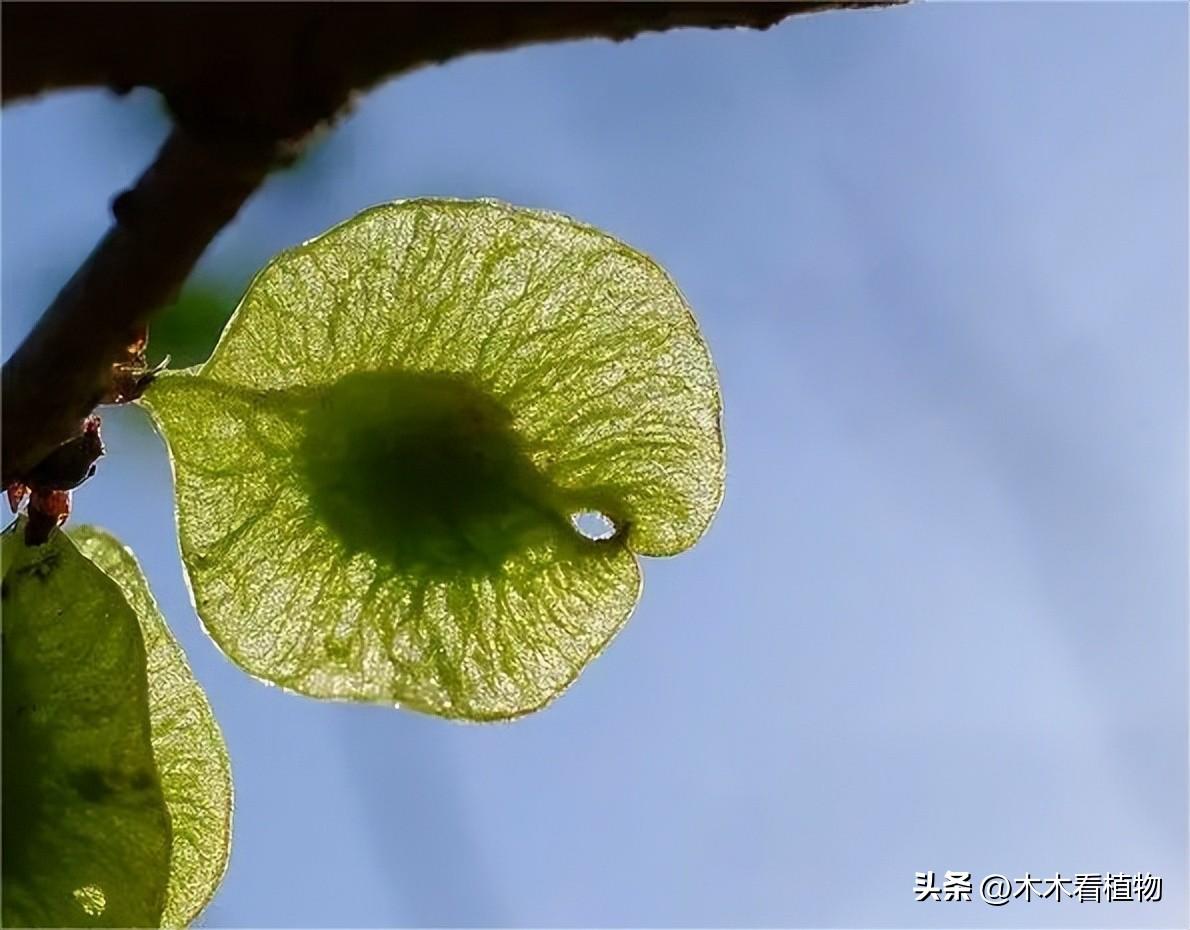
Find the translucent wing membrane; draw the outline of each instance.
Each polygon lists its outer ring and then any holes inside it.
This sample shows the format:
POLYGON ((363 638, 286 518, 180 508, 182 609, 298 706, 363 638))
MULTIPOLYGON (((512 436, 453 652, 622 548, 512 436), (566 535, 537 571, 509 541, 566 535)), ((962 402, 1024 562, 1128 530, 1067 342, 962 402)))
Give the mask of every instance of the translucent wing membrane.
POLYGON ((641 586, 636 555, 669 555, 691 546, 706 529, 723 494, 724 471, 718 386, 706 348, 680 292, 654 262, 612 238, 566 218, 492 203, 426 200, 379 206, 274 260, 256 277, 206 365, 160 378, 145 399, 168 442, 174 466, 181 547, 200 616, 222 649, 251 673, 304 693, 402 704, 449 717, 490 720, 529 712, 556 696, 603 647, 631 613, 641 586), (575 520, 597 514, 604 530, 592 534, 575 520))

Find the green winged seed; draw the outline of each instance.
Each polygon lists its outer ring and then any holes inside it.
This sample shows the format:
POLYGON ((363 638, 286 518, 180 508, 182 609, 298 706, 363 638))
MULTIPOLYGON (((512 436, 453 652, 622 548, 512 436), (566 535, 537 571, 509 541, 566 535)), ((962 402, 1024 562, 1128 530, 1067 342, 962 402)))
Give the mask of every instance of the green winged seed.
POLYGON ((155 927, 161 918, 169 870, 170 823, 151 743, 145 648, 136 615, 116 583, 81 553, 64 533, 56 532, 44 546, 26 547, 21 519, 2 536, 3 676, 3 925, 13 927, 155 927))
POLYGON ((223 650, 252 674, 309 695, 402 704, 432 714, 476 720, 506 718, 535 710, 560 693, 623 625, 641 592, 637 555, 674 555, 697 542, 723 496, 724 465, 718 384, 707 350, 681 293, 652 260, 597 230, 563 217, 489 202, 422 200, 379 206, 276 258, 253 281, 210 359, 202 367, 161 376, 144 398, 170 448, 175 474, 180 544, 199 615, 223 650), (594 518, 608 522, 605 534, 579 532, 594 518))
POLYGON ((161 927, 187 927, 210 901, 226 870, 230 849, 233 795, 230 766, 225 743, 204 692, 196 681, 183 652, 168 629, 134 555, 109 533, 91 526, 79 526, 69 533, 79 550, 118 584, 140 623, 147 655, 151 740, 172 829, 170 866, 161 927))

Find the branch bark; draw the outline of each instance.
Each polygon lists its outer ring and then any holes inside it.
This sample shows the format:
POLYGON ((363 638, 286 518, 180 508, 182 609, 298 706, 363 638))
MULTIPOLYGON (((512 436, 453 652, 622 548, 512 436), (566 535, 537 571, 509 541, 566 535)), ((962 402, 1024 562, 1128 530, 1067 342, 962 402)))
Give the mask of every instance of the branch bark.
POLYGON ((18 481, 59 445, 79 432, 83 421, 111 386, 112 366, 123 360, 137 330, 173 297, 210 241, 230 221, 276 163, 291 154, 314 127, 340 113, 353 94, 385 78, 472 52, 502 49, 530 43, 597 37, 621 40, 646 32, 685 26, 766 28, 791 15, 841 7, 883 6, 905 0, 836 3, 815 2, 321 4, 4 4, 2 86, 4 103, 49 90, 94 85, 123 89, 146 85, 162 92, 176 117, 174 131, 137 185, 114 201, 115 224, 51 304, 31 334, 3 366, 2 482, 18 481))
POLYGON ((167 305, 210 241, 261 183, 276 158, 276 146, 265 141, 213 144, 176 127, 151 166, 132 189, 116 199, 117 221, 39 319, 33 331, 3 366, 3 483, 22 477, 59 444, 79 432, 83 421, 112 383, 112 365, 124 359, 139 327, 154 309, 167 305))

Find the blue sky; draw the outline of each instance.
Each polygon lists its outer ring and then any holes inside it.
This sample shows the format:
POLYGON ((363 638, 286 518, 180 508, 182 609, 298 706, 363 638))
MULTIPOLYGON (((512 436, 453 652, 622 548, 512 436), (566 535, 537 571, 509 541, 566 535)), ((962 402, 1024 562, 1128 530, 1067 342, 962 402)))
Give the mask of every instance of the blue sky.
MULTIPOLYGON (((106 525, 133 546, 226 731, 237 785, 236 838, 229 876, 203 921, 208 926, 504 925, 1185 926, 1187 915, 1187 72, 1183 4, 931 4, 794 19, 765 33, 685 31, 623 43, 573 43, 466 59, 389 84, 366 97, 300 171, 273 178, 206 255, 197 274, 241 283, 270 256, 376 202, 419 195, 489 196, 566 213, 601 227, 658 258, 690 298, 719 368, 726 406, 729 493, 713 529, 697 548, 673 560, 647 560, 644 599, 625 631, 564 698, 537 716, 504 726, 460 726, 389 709, 315 703, 265 687, 232 667, 201 632, 178 563, 164 450, 133 409, 106 413, 107 459, 76 499, 77 518, 106 525), (915 871, 1011 875, 1144 870, 1166 877, 1162 903, 915 903, 915 871)), ((150 94, 75 93, 9 108, 3 114, 3 332, 5 356, 108 225, 107 201, 143 168, 164 131, 150 94)))

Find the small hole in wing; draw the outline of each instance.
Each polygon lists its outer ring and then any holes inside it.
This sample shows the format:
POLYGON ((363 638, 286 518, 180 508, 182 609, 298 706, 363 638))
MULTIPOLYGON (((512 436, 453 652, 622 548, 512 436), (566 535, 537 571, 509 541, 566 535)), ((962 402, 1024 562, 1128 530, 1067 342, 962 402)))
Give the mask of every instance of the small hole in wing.
POLYGON ((596 511, 582 511, 571 514, 571 521, 576 530, 585 538, 594 541, 607 541, 616 535, 617 528, 614 522, 603 513, 596 511))

